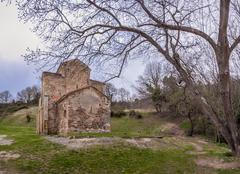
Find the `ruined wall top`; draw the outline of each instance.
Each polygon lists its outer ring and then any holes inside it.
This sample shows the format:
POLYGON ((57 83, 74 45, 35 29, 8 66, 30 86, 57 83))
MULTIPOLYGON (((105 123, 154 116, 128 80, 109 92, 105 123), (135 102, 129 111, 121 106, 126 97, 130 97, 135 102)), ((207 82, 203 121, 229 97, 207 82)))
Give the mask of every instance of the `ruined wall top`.
POLYGON ((49 98, 51 98, 55 101, 65 95, 71 92, 88 86, 92 86, 96 88, 103 93, 105 92, 105 85, 104 83, 93 80, 90 79, 90 75, 91 69, 85 64, 79 60, 78 59, 74 59, 61 63, 56 73, 48 72, 44 72, 42 78, 42 94, 45 95, 52 96, 49 98))
POLYGON ((100 91, 102 91, 104 94, 106 86, 105 83, 94 80, 90 80, 90 85, 94 87, 100 91))
POLYGON ((65 92, 65 80, 62 76, 61 74, 54 73, 48 72, 44 72, 42 76, 42 95, 45 96, 49 96, 50 101, 55 101, 59 99, 65 92))
POLYGON ((75 74, 77 72, 85 71, 86 72, 90 72, 91 70, 86 64, 82 62, 78 59, 75 59, 71 60, 61 63, 57 71, 58 74, 60 74, 65 77, 65 76, 69 74, 69 70, 70 71, 75 74))

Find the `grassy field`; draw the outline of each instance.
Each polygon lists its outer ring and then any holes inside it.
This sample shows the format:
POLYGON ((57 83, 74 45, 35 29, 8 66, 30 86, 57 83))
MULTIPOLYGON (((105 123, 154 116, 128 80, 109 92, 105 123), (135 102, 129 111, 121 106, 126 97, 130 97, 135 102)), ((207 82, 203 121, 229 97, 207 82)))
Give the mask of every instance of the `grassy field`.
POLYGON ((160 120, 155 118, 150 117, 149 118, 147 114, 142 118, 144 119, 130 119, 126 116, 121 118, 111 118, 111 132, 109 133, 100 133, 102 134, 94 133, 83 133, 71 134, 72 136, 79 137, 87 137, 85 136, 92 137, 120 137, 124 138, 139 137, 154 137, 163 136, 164 132, 161 129, 161 125, 164 123, 160 120))
MULTIPOLYGON (((168 144, 175 144, 183 143, 183 147, 184 148, 177 149, 174 145, 167 148, 163 148, 159 150, 147 149, 140 149, 136 147, 118 144, 107 147, 97 146, 93 148, 78 150, 70 150, 60 145, 54 144, 46 140, 45 138, 35 134, 34 119, 32 123, 27 123, 25 116, 28 111, 33 115, 36 114, 36 108, 32 108, 19 111, 1 121, 0 126, 0 135, 7 135, 16 142, 9 146, 0 146, 0 151, 11 151, 21 154, 20 158, 16 160, 11 160, 3 164, 8 168, 13 168, 19 171, 24 171, 24 173, 37 174, 35 173, 54 174, 117 174, 121 173, 128 174, 191 174, 195 173, 200 174, 222 173, 231 174, 240 173, 240 170, 215 170, 208 168, 199 167, 193 162, 197 157, 186 152, 193 148, 188 145, 186 145, 182 142, 175 142, 175 139, 167 138, 168 144)), ((157 118, 146 114, 142 120, 129 119, 128 117, 112 119, 112 133, 106 135, 111 136, 129 137, 134 136, 156 136, 163 135, 162 128, 163 122, 157 118)), ((205 149, 207 153, 207 155, 212 156, 224 157, 224 160, 231 160, 234 158, 224 156, 225 152, 221 146, 214 145, 210 147, 206 145, 205 149)), ((84 134, 79 135, 84 136, 84 134)))

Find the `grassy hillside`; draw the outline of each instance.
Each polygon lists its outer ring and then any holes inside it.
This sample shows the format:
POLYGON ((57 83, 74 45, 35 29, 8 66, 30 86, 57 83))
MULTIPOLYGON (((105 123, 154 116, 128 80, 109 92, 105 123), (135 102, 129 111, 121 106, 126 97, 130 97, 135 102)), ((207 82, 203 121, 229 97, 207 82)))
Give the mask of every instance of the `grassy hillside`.
MULTIPOLYGON (((178 173, 191 174, 195 173, 198 174, 227 173, 231 174, 240 173, 240 170, 234 169, 228 169, 224 170, 201 167, 197 166, 194 162, 199 156, 187 152, 194 150, 194 143, 190 142, 186 143, 184 139, 178 139, 174 137, 164 138, 162 142, 163 146, 157 149, 144 148, 144 149, 122 144, 116 144, 108 147, 98 146, 92 148, 77 150, 70 150, 61 145, 54 144, 46 140, 45 138, 35 134, 34 120, 30 123, 26 123, 26 114, 31 114, 33 117, 37 112, 37 107, 26 109, 18 111, 2 119, 0 123, 0 135, 7 135, 16 142, 9 146, 0 146, 0 151, 11 151, 21 154, 20 158, 16 160, 10 160, 5 164, 8 168, 12 168, 32 174, 38 173, 51 174, 87 174, 91 173, 102 174, 117 174, 121 173, 130 174, 134 173, 139 174, 145 173, 152 174, 174 174, 178 173)), ((165 122, 153 115, 145 114, 144 118, 140 120, 131 119, 127 117, 112 119, 112 133, 105 136, 119 136, 123 137, 140 136, 151 136, 166 135, 164 126, 165 122)), ((232 157, 226 156, 228 150, 224 147, 210 143, 205 145, 203 150, 206 154, 202 155, 208 157, 214 156, 227 161, 236 160, 232 157)), ((81 134, 78 136, 89 136, 89 134, 81 134)), ((97 136, 92 134, 91 136, 97 136)))
POLYGON ((6 111, 6 115, 0 117, 1 124, 11 125, 24 126, 28 126, 35 127, 36 122, 35 124, 36 116, 38 111, 38 107, 36 106, 29 107, 29 108, 25 106, 26 107, 14 108, 18 111, 12 112, 6 111), (29 122, 27 122, 27 115, 29 115, 31 119, 31 121, 29 122), (24 109, 21 109, 22 108, 24 109))

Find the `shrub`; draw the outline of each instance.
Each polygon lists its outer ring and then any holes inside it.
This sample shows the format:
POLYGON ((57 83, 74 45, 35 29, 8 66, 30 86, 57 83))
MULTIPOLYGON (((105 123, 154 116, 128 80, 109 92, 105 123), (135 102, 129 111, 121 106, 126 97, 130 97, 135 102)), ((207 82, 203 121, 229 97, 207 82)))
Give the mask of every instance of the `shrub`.
POLYGON ((23 106, 14 106, 10 108, 9 107, 9 112, 13 112, 11 113, 16 112, 23 109, 28 109, 29 107, 25 105, 21 105, 23 106))
POLYGON ((28 114, 26 115, 27 123, 30 123, 31 121, 31 116, 28 114))
POLYGON ((131 118, 138 119, 142 119, 142 115, 140 113, 133 110, 132 109, 129 113, 129 117, 131 118))
POLYGON ((121 118, 122 117, 127 115, 126 112, 122 111, 115 111, 117 112, 111 111, 111 117, 121 118))

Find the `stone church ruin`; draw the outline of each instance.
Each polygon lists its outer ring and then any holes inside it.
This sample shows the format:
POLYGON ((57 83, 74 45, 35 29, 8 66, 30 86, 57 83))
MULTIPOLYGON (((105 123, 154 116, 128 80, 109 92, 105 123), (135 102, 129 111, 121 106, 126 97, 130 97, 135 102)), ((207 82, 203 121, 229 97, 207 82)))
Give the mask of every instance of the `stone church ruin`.
POLYGON ((101 82, 90 79, 90 68, 79 60, 75 59, 64 62, 60 65, 56 73, 48 72, 43 72, 42 77, 42 82, 41 95, 39 103, 39 113, 37 117, 37 132, 40 134, 66 134, 72 132, 110 132, 110 101, 105 94, 105 84, 101 82))

